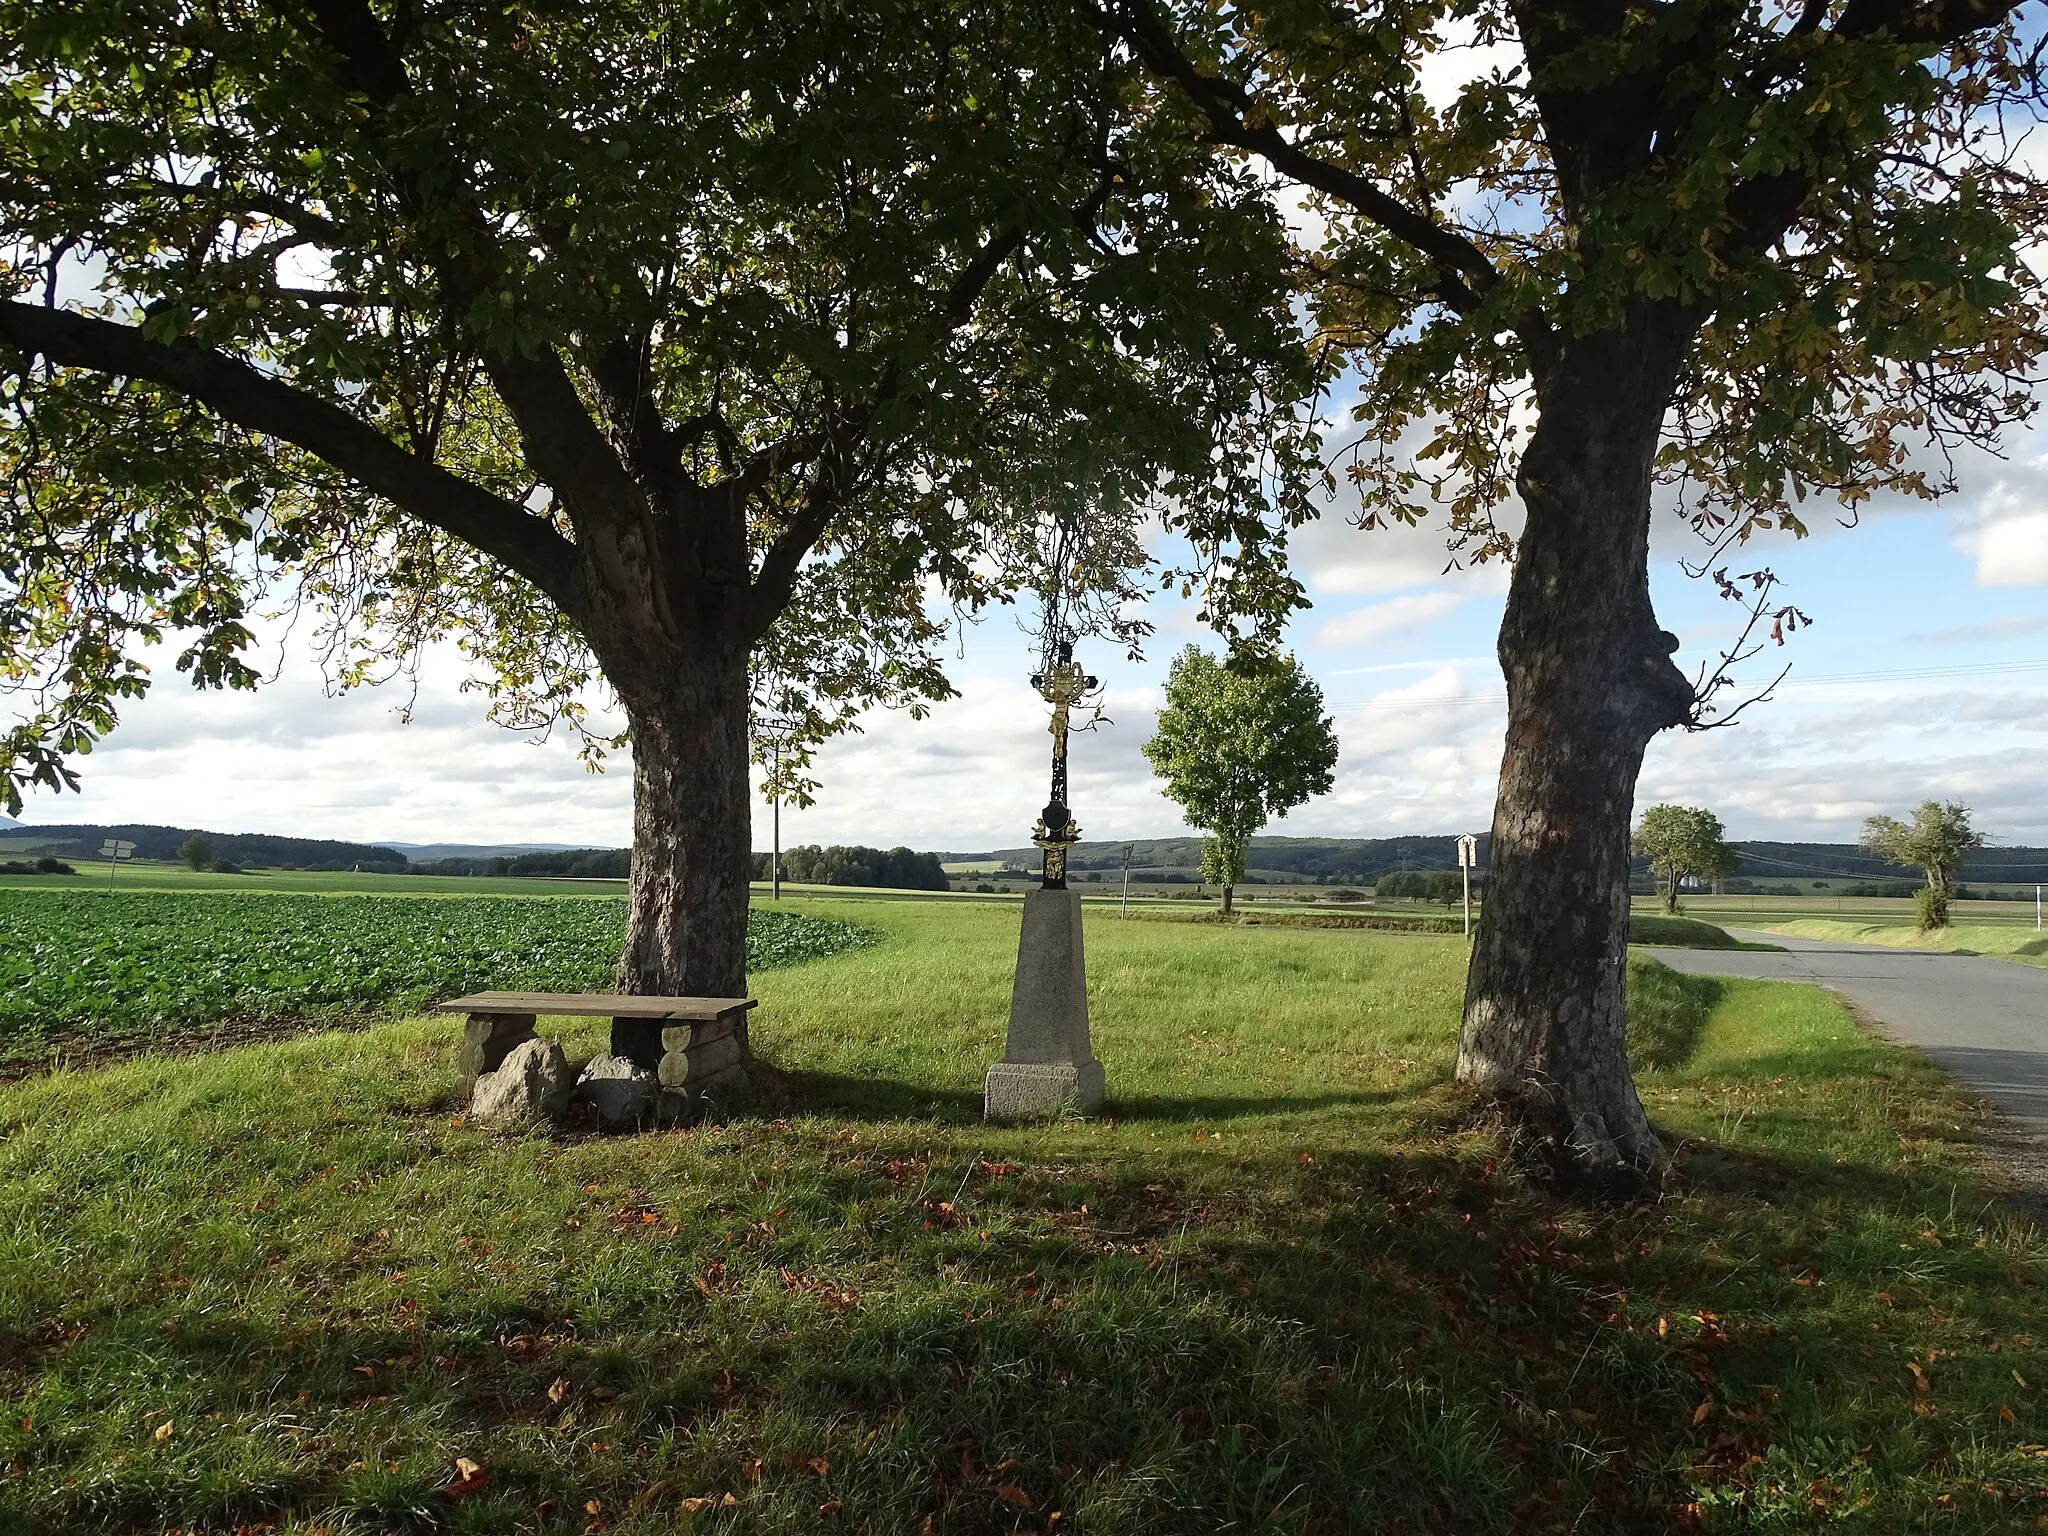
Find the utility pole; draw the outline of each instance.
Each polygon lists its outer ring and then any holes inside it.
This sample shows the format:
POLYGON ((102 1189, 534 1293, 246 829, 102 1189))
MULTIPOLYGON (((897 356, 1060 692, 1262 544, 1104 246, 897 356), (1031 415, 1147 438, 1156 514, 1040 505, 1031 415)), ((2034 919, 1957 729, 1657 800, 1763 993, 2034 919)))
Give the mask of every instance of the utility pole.
POLYGON ((771 805, 771 824, 772 828, 770 873, 771 899, 777 902, 781 899, 780 829, 781 775, 782 748, 792 737, 797 727, 796 720, 785 716, 756 716, 749 722, 755 753, 764 740, 770 747, 770 777, 765 789, 771 805))
POLYGON ((1122 874, 1122 894, 1120 904, 1120 919, 1127 917, 1130 862, 1133 844, 1125 843, 1123 851, 1122 874))

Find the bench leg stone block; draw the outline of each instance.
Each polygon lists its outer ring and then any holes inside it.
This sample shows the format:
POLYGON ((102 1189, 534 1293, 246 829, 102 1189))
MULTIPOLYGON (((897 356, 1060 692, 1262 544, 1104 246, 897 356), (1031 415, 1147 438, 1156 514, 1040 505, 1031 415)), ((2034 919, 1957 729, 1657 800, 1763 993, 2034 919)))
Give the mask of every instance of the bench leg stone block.
POLYGON ((660 1037, 663 1054, 685 1051, 736 1035, 744 1049, 746 1045, 746 1017, 743 1013, 737 1016, 678 1025, 667 1025, 661 1031, 660 1037))
POLYGON ((473 1014, 468 1017, 462 1044, 458 1049, 457 1066, 463 1095, 471 1095, 480 1077, 498 1070, 516 1047, 535 1037, 536 1016, 531 1014, 473 1014))
POLYGON ((680 1089, 690 1088, 727 1070, 743 1064, 747 1055, 743 1041, 737 1035, 729 1034, 706 1044, 667 1052, 661 1058, 659 1074, 663 1088, 680 1089))
POLYGON ((731 1107, 748 1089, 751 1080, 745 1065, 735 1065, 683 1088, 665 1088, 660 1092, 655 1117, 657 1127, 664 1128, 697 1123, 731 1107))
POLYGON ((1079 1062, 1031 1063, 999 1062, 989 1068, 985 1082, 985 1119, 992 1120, 1044 1118, 1055 1116, 1070 1107, 1090 1114, 1104 1102, 1106 1087, 1103 1065, 1096 1059, 1079 1062))

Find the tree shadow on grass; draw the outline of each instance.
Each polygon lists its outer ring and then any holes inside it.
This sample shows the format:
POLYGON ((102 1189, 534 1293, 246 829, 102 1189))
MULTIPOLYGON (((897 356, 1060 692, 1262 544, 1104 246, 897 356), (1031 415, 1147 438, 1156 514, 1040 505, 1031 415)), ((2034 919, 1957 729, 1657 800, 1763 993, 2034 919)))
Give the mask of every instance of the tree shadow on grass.
MULTIPOLYGON (((979 1123, 983 1117, 984 1098, 979 1091, 941 1088, 883 1078, 768 1065, 757 1061, 752 1069, 758 1079, 735 1111, 774 1115, 821 1114, 865 1122, 932 1121, 947 1124, 979 1123)), ((1099 1114, 1127 1122, 1274 1119, 1334 1108, 1369 1108, 1415 1099, 1448 1079, 1439 1073, 1384 1090, 1299 1093, 1172 1095, 1119 1092, 1112 1077, 1109 1099, 1099 1114)))
MULTIPOLYGON (((1731 1272, 1699 1262, 1702 1241, 1739 1205, 1762 1252, 1814 1242, 1813 1217, 1887 1220, 1926 1207, 1934 1188, 1884 1169, 1818 1168, 1740 1149, 1688 1154, 1689 1198, 1589 1216, 1494 1174, 1495 1163, 1428 1150, 1241 1155, 1229 1190, 1169 1152, 1093 1164, 988 1165, 969 1151, 900 1184, 881 1170, 934 1155, 909 1127, 852 1158, 824 1140, 776 1142, 776 1159, 812 1158, 821 1188, 812 1223, 629 1225, 575 1250, 589 1284, 563 1283, 562 1264, 505 1264, 477 1288, 440 1287, 426 1309, 374 1312, 362 1286, 309 1287, 298 1319, 258 1323, 176 1289, 95 1298, 83 1269, 67 1328, 1 1340, 0 1366, 39 1421, 10 1451, 28 1530, 136 1532, 297 1518, 413 1529, 583 1531, 593 1503, 612 1532, 671 1530, 692 1500, 712 1499, 720 1530, 814 1529, 829 1511, 866 1530, 1018 1531, 1065 1510, 1060 1529, 1500 1532, 1568 1525, 1583 1533, 1673 1529, 1697 1479, 1736 1479, 1774 1444, 1868 1446, 1904 1415, 1896 1353, 1857 1354, 1863 1328, 1772 1327, 1773 1307, 1803 1308, 1898 1282, 1889 1240, 1813 1257, 1832 1290, 1806 1285, 1781 1257, 1731 1272), (177 1421, 164 1439, 125 1417, 145 1398, 177 1421), (487 1474, 476 1493, 451 1498, 458 1454, 487 1474), (1825 1401, 1796 1389, 1824 1373, 1825 1401)), ((1937 1490, 1867 1481, 1873 1531, 1937 1490)), ((2014 1322, 2048 1323, 2039 1296, 2013 1292, 2014 1322)), ((1939 1489, 1968 1501, 1977 1474, 1939 1489)), ((1945 1372, 1943 1414, 1964 1408, 1945 1372)))

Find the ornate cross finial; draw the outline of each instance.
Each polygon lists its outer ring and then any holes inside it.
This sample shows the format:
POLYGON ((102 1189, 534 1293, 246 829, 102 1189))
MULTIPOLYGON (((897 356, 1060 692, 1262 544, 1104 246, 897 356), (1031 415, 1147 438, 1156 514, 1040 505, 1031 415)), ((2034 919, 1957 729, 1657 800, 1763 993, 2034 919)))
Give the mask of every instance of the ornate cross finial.
POLYGON ((1079 839, 1080 831, 1067 804, 1067 758, 1070 710, 1100 684, 1096 678, 1087 674, 1072 659, 1072 642, 1060 641, 1054 649, 1053 665, 1031 679, 1032 685, 1052 707, 1051 731, 1053 742, 1050 798, 1033 830, 1033 843, 1043 851, 1042 888, 1064 889, 1068 851, 1079 839))

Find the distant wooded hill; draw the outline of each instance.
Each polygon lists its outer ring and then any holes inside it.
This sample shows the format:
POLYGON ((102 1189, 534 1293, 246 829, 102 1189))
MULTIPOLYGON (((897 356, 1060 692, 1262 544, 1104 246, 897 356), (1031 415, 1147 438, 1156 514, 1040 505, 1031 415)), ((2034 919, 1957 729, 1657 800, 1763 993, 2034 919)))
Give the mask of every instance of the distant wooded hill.
MULTIPOLYGON (((406 855, 387 847, 343 841, 297 838, 264 834, 206 832, 213 857, 245 866, 322 871, 371 870, 396 873, 407 869, 406 855)), ((177 859, 180 845, 196 830, 148 824, 71 824, 44 826, 22 825, 0 831, 0 848, 10 853, 46 853, 62 858, 94 859, 106 839, 133 841, 137 858, 168 861, 177 859)))
MULTIPOLYGON (((1456 869, 1456 837, 1445 835, 1366 839, 1262 837, 1251 839, 1247 862, 1251 876, 1334 884, 1372 885, 1384 874, 1406 870, 1435 871, 1456 869)), ((1736 844, 1743 858, 1734 878, 1755 885, 1810 884, 1812 880, 1885 882, 1918 881, 1914 873, 1889 865, 1854 844, 1750 841, 1736 844)), ((1195 878, 1200 868, 1200 837, 1082 842, 1071 851, 1069 867, 1082 871, 1120 870, 1128 845, 1133 876, 1195 878)), ((1981 884, 2048 884, 2048 848, 2016 846, 1981 849, 1965 858, 1962 878, 1981 884)), ((978 853, 944 853, 938 856, 947 864, 1001 862, 1017 870, 1036 871, 1040 855, 1033 846, 978 853)), ((1490 835, 1478 836, 1478 863, 1482 871, 1488 862, 1490 835)), ((1647 860, 1637 860, 1637 875, 1647 877, 1647 860)))
MULTIPOLYGON (((1367 839, 1260 837, 1251 839, 1247 858, 1248 872, 1255 877, 1279 876, 1327 884, 1373 884, 1381 874, 1401 870, 1439 870, 1456 868, 1456 835, 1367 839)), ((1120 870, 1128 845, 1133 875, 1193 876, 1199 872, 1202 840, 1196 836, 1123 842, 1085 841, 1073 847, 1068 867, 1081 872, 1120 870)), ((943 853, 938 856, 944 863, 1001 862, 1021 870, 1037 870, 1040 856, 1035 846, 980 853, 943 853)), ((1479 859, 1484 864, 1489 837, 1479 836, 1479 859)))
MULTIPOLYGON (((948 882, 936 856, 901 847, 885 850, 862 846, 797 845, 782 851, 782 878, 789 882, 868 887, 945 890, 948 882)), ((545 876, 581 878, 625 878, 630 875, 631 850, 573 850, 533 852, 507 857, 453 857, 414 864, 413 871, 427 874, 545 876)), ((770 879, 770 854, 752 854, 752 879, 770 879)))

